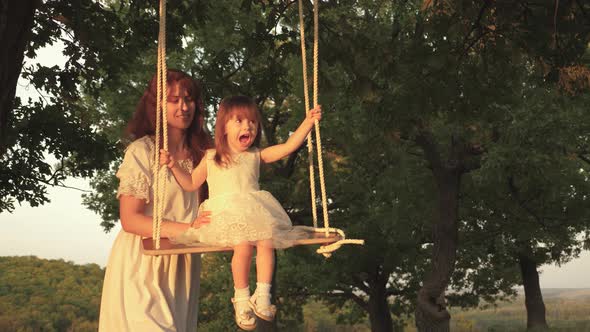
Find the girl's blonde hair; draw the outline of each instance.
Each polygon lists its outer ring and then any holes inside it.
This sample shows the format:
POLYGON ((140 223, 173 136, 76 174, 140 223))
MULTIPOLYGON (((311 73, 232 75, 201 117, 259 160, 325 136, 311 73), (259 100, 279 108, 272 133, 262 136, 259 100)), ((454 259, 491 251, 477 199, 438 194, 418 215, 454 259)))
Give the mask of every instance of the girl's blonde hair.
POLYGON ((226 131, 226 124, 234 115, 240 118, 245 118, 254 122, 257 128, 257 134, 254 140, 253 146, 257 146, 260 140, 261 131, 260 130, 260 115, 256 103, 250 98, 246 96, 231 96, 223 99, 220 104, 216 119, 215 132, 215 146, 216 152, 214 158, 215 163, 220 166, 225 167, 229 166, 232 162, 229 145, 228 146, 226 131))

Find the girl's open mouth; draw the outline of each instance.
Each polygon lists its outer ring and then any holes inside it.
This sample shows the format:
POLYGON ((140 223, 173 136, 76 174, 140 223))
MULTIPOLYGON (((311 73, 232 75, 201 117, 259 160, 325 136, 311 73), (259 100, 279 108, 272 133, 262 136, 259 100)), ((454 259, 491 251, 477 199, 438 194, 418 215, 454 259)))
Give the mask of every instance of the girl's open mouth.
POLYGON ((239 140, 241 144, 246 144, 248 143, 250 139, 250 135, 248 134, 244 134, 239 136, 239 140))

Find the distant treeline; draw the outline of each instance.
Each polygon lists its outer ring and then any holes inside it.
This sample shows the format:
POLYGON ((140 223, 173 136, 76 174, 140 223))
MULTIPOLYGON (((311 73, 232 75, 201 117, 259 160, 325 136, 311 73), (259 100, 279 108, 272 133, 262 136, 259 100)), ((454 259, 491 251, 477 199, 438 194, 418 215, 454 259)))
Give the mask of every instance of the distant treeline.
POLYGON ((21 257, 0 257, 0 331, 73 331, 80 332, 97 330, 100 304, 100 299, 104 270, 95 264, 79 265, 61 260, 46 260, 31 256, 21 257))

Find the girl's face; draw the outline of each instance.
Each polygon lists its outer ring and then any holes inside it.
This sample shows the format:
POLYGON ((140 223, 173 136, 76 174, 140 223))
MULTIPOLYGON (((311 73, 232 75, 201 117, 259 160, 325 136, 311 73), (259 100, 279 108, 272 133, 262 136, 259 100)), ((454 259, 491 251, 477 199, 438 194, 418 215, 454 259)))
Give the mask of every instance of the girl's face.
POLYGON ((258 126, 256 122, 246 117, 240 115, 236 112, 231 115, 225 126, 225 134, 228 145, 232 151, 232 152, 237 153, 245 151, 253 144, 256 137, 257 136, 258 126))
POLYGON ((188 128, 191 124, 195 115, 196 104, 186 89, 180 86, 180 84, 169 86, 167 101, 167 119, 169 127, 184 130, 188 128))

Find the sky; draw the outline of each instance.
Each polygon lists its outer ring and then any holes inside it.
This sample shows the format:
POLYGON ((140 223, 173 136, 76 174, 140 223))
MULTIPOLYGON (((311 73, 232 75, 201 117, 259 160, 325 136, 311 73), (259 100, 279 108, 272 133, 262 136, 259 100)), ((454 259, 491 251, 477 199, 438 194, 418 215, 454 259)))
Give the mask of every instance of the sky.
MULTIPOLYGON (((17 205, 13 213, 4 212, 0 214, 0 256, 22 256, 31 255, 48 259, 61 259, 79 264, 95 263, 103 267, 106 265, 113 241, 120 228, 119 224, 106 234, 100 224, 102 218, 82 206, 82 191, 61 187, 48 187, 48 196, 51 202, 39 207, 31 207, 26 203, 17 205)), ((560 267, 553 265, 546 265, 541 267, 540 283, 542 288, 590 288, 590 252, 586 251, 578 258, 560 267)), ((38 62, 48 66, 55 65, 63 66, 65 60, 58 45, 39 50, 37 59, 25 59, 28 64, 38 62)), ((17 89, 18 96, 37 98, 38 93, 21 80, 17 89)), ((66 181, 66 186, 89 190, 88 180, 71 178, 66 181)))
MULTIPOLYGON (((49 187, 48 196, 51 202, 39 207, 32 208, 24 202, 21 207, 16 207, 13 213, 0 212, 0 223, 2 238, 0 242, 0 256, 18 256, 31 255, 43 258, 54 259, 62 259, 80 264, 95 263, 103 267, 106 265, 111 246, 120 228, 119 224, 106 234, 100 225, 101 218, 97 215, 83 206, 81 192, 77 190, 59 187, 49 187)), ((90 190, 87 180, 71 178, 66 181, 67 186, 90 190)))

